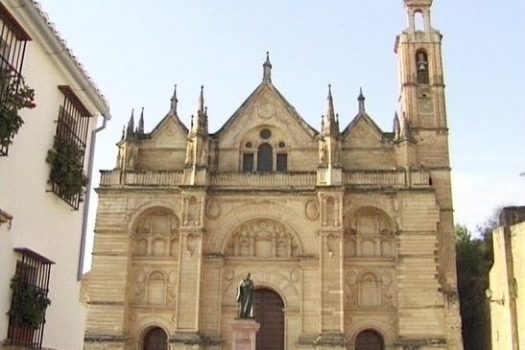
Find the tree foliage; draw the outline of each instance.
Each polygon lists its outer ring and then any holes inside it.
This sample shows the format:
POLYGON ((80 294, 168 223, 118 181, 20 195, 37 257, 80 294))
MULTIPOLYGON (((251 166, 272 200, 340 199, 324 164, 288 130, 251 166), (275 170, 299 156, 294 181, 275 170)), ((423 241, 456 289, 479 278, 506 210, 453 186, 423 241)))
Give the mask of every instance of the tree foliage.
POLYGON ((489 287, 489 272, 493 262, 492 251, 492 237, 491 232, 496 223, 495 221, 489 221, 484 226, 478 227, 478 231, 482 235, 478 238, 473 236, 471 232, 464 226, 460 225, 456 226, 456 236, 458 287, 460 302, 460 311, 462 319, 462 331, 464 346, 464 350, 488 350, 491 348, 490 327, 490 312, 489 303, 485 296, 485 292, 489 287))

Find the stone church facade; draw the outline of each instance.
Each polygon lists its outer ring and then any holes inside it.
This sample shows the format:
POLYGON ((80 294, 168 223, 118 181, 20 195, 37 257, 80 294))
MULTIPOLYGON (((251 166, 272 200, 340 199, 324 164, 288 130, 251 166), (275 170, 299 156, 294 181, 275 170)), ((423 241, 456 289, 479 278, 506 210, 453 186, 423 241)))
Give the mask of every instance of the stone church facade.
POLYGON ((177 116, 177 96, 173 96, 170 111, 149 134, 144 131, 142 115, 135 128, 133 116, 119 144, 117 168, 102 172, 92 269, 89 277, 88 308, 85 349, 232 349, 231 323, 237 316, 236 291, 239 281, 249 272, 255 284, 255 318, 260 324, 257 349, 462 349, 456 281, 453 216, 440 32, 430 27, 430 0, 404 0, 410 26, 397 37, 395 49, 399 59, 400 104, 392 132, 383 132, 367 114, 363 94, 358 97, 358 113, 349 125, 340 127, 330 90, 320 132, 308 125, 272 83, 269 57, 263 65, 263 81, 224 125, 215 133, 208 132, 208 119, 203 90, 189 129, 177 116))

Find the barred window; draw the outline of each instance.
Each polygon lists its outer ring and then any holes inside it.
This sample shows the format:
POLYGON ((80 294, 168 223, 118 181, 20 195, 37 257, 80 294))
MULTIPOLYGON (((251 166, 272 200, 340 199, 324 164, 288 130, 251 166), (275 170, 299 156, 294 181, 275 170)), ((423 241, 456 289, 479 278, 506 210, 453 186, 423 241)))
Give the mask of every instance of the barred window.
POLYGON ((51 172, 49 181, 51 185, 51 190, 75 209, 78 209, 87 180, 83 171, 86 144, 89 127, 90 113, 77 97, 69 86, 59 86, 59 90, 64 94, 64 102, 60 107, 53 150, 48 153, 48 161, 51 165, 51 172))
POLYGON ((51 266, 54 262, 26 248, 14 248, 15 252, 19 253, 21 257, 17 262, 15 274, 11 282, 12 296, 10 309, 8 313, 9 317, 9 322, 7 336, 7 344, 17 346, 22 346, 27 348, 40 349, 42 344, 46 310, 50 302, 48 298, 49 284, 51 266))
MULTIPOLYGON (((27 41, 32 40, 29 36, 8 11, 4 5, 0 2, 0 114, 0 132, 8 130, 11 126, 6 123, 14 123, 4 114, 4 109, 8 107, 9 94, 17 91, 22 77, 21 74, 27 41)), ((6 156, 8 153, 8 148, 11 138, 9 134, 0 133, 0 156, 6 156)))

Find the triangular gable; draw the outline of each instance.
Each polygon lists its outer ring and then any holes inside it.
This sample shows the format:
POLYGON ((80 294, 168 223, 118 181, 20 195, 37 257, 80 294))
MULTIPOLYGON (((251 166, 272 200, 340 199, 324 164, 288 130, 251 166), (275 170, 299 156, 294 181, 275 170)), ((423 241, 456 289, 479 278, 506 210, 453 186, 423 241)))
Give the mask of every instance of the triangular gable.
MULTIPOLYGON (((260 99, 263 94, 269 94, 273 96, 284 109, 302 129, 307 137, 312 140, 319 132, 309 125, 299 114, 296 110, 275 87, 273 84, 267 82, 263 82, 256 88, 224 124, 214 135, 215 137, 219 137, 231 129, 238 119, 245 115, 248 110, 260 99)), ((262 120, 261 123, 265 123, 262 120)))
POLYGON ((375 144, 379 144, 383 139, 384 134, 377 124, 373 120, 372 118, 365 113, 359 113, 342 132, 343 138, 343 142, 348 144, 348 143, 357 145, 370 146, 375 144))
POLYGON ((165 146, 179 147, 186 142, 186 137, 188 133, 188 129, 173 112, 170 111, 146 137, 147 139, 146 144, 157 146, 165 146))

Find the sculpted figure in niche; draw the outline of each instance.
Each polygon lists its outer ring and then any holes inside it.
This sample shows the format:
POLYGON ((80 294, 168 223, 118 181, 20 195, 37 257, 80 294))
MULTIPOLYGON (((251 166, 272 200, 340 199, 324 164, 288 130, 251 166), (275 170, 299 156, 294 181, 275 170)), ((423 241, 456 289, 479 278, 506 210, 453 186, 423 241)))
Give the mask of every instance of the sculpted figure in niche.
POLYGON ((238 318, 242 319, 253 319, 253 297, 254 285, 252 280, 250 279, 251 275, 249 272, 244 279, 240 281, 239 285, 237 289, 237 295, 236 300, 239 306, 238 318))
POLYGON ((193 163, 193 142, 190 140, 189 142, 188 140, 187 147, 185 161, 185 165, 192 165, 193 163))
POLYGON ((327 149, 326 142, 323 140, 322 139, 319 145, 319 165, 324 166, 327 164, 327 149))

